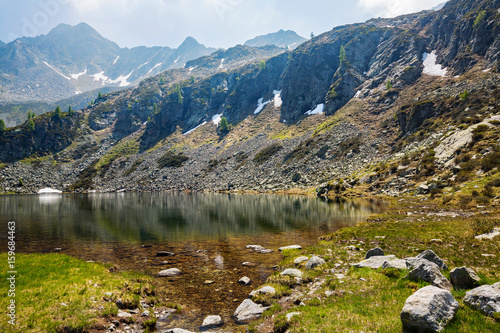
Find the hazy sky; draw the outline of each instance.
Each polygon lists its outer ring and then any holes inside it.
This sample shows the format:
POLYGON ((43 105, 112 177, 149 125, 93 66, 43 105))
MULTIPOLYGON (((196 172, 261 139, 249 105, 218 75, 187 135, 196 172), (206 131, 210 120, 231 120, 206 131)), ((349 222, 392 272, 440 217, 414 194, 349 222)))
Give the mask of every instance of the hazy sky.
POLYGON ((373 17, 390 17, 431 8, 446 0, 260 0, 24 0, 20 1, 0 0, 0 40, 7 42, 21 36, 34 36, 47 33, 60 23, 75 25, 81 22, 88 23, 102 35, 123 47, 146 46, 164 46, 177 47, 187 36, 191 36, 207 46, 227 48, 242 43, 253 37, 282 29, 295 31, 308 39, 312 32, 319 34, 340 25, 365 21, 373 17))

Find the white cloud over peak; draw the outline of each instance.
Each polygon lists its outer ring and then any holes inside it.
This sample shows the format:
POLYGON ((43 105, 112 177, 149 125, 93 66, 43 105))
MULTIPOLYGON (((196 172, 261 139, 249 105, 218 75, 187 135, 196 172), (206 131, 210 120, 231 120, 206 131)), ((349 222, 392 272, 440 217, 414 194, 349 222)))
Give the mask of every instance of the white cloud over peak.
POLYGON ((358 7, 370 13, 374 16, 387 17, 394 17, 399 15, 411 13, 430 9, 446 1, 447 0, 358 0, 358 7))

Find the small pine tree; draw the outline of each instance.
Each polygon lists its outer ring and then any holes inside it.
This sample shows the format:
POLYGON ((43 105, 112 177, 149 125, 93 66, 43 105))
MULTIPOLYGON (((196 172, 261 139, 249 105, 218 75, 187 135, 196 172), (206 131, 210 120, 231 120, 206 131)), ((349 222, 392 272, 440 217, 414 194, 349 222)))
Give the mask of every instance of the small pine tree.
POLYGON ((224 117, 222 117, 219 124, 219 131, 223 133, 224 133, 228 132, 229 128, 229 125, 227 119, 224 117))
POLYGON ((6 128, 6 127, 5 123, 3 119, 0 119, 0 133, 4 132, 6 128))
POLYGON ((62 112, 59 106, 58 105, 54 111, 53 118, 56 121, 60 120, 62 117, 62 112))
POLYGON ((183 100, 182 92, 180 86, 180 84, 177 84, 175 90, 175 92, 177 96, 177 102, 180 104, 182 104, 183 100))
POLYGON ((311 31, 310 38, 312 39, 316 38, 315 37, 314 33, 312 32, 311 31))
POLYGON ((20 178, 18 181, 18 186, 20 187, 24 186, 24 181, 20 178))
POLYGON ((102 93, 100 92, 99 91, 96 101, 99 100, 103 99, 102 98, 102 93))
POLYGON ((389 79, 386 83, 386 90, 388 90, 392 89, 393 85, 392 86, 392 81, 389 79))
POLYGON ((263 60, 261 60, 259 64, 259 70, 261 71, 265 69, 266 67, 266 62, 263 60))
POLYGON ((163 77, 160 77, 159 84, 160 82, 160 86, 161 85, 165 84, 165 81, 163 77))
POLYGON ((342 45, 339 52, 339 59, 341 66, 346 60, 346 51, 344 46, 342 45))
POLYGON ((28 110, 27 118, 28 122, 29 120, 34 118, 35 117, 35 113, 30 110, 28 110))
POLYGON ((156 103, 154 103, 153 106, 153 114, 156 114, 158 111, 158 107, 156 103))
POLYGON ((29 119, 27 123, 27 127, 29 131, 34 131, 35 129, 35 121, 34 123, 33 119, 29 119))
POLYGON ((193 84, 195 82, 195 78, 193 74, 192 76, 191 74, 190 79, 191 84, 193 84))
POLYGON ((69 106, 68 109, 67 114, 68 112, 68 116, 73 116, 74 114, 74 112, 71 106, 69 106))

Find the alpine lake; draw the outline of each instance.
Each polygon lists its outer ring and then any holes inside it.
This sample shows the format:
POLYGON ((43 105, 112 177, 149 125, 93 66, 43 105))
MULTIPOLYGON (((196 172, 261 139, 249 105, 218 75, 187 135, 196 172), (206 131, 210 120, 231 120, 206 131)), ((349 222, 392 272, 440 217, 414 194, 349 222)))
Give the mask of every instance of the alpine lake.
MULTIPOLYGON (((342 199, 330 200, 309 196, 296 196, 253 194, 201 194, 164 192, 166 193, 107 193, 85 194, 9 195, 0 196, 0 220, 4 226, 9 221, 16 221, 16 251, 24 253, 41 253, 60 252, 84 260, 111 264, 118 270, 138 271, 155 277, 158 286, 164 289, 167 301, 182 305, 183 312, 157 324, 160 329, 178 327, 197 330, 206 315, 221 315, 225 321, 224 330, 241 331, 230 318, 234 311, 253 289, 264 283, 281 259, 279 247, 297 244, 304 247, 316 243, 319 236, 356 224, 384 208, 380 202, 342 199), (176 267, 183 273, 175 278, 157 277, 159 271, 176 267), (260 254, 245 247, 249 245, 259 245, 274 252, 260 254), (253 282, 247 286, 238 284, 238 279, 248 276, 253 282), (170 257, 157 256, 159 251, 172 252, 170 257)), ((7 240, 3 235, 0 244, 7 240)))

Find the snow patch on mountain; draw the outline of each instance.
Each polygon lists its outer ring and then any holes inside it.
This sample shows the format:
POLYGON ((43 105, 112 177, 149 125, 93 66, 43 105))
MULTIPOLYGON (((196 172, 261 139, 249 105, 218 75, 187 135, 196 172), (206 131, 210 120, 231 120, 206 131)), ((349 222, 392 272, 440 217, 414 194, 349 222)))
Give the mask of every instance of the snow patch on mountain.
POLYGON ((187 135, 193 132, 200 127, 206 124, 207 123, 206 121, 204 122, 192 129, 184 133, 183 134, 183 135, 187 135))
POLYGON ((55 69, 55 68, 50 65, 45 61, 42 62, 55 72, 61 76, 68 80, 70 80, 72 79, 68 77, 63 74, 55 69))
POLYGON ((121 56, 116 56, 118 57, 114 60, 113 65, 115 65, 119 59, 120 57, 121 56))
POLYGON ((75 80, 78 80, 79 77, 86 74, 87 72, 87 68, 85 68, 85 70, 83 72, 75 74, 70 74, 70 77, 75 80))
POLYGON ((281 90, 279 91, 275 90, 273 91, 274 97, 274 105, 276 108, 280 108, 281 107, 283 102, 281 98, 281 90))
POLYGON ((306 115, 313 115, 322 114, 324 111, 324 104, 318 104, 315 109, 305 112, 306 115))
POLYGON ((442 66, 436 62, 437 60, 436 52, 435 50, 430 53, 431 54, 425 53, 423 55, 423 59, 422 59, 424 67, 423 72, 425 74, 433 76, 438 76, 445 77, 447 73, 447 68, 442 68, 442 66))
POLYGON ((254 114, 258 114, 263 110, 265 106, 271 102, 272 101, 269 101, 263 102, 264 98, 260 98, 258 101, 258 106, 256 110, 255 109, 254 114))
POLYGON ((213 123, 217 126, 218 126, 222 118, 222 114, 217 114, 213 116, 212 119, 213 123))
POLYGON ((155 68, 156 69, 158 67, 159 67, 163 64, 161 63, 157 63, 155 66, 150 69, 146 75, 151 74, 155 68))

